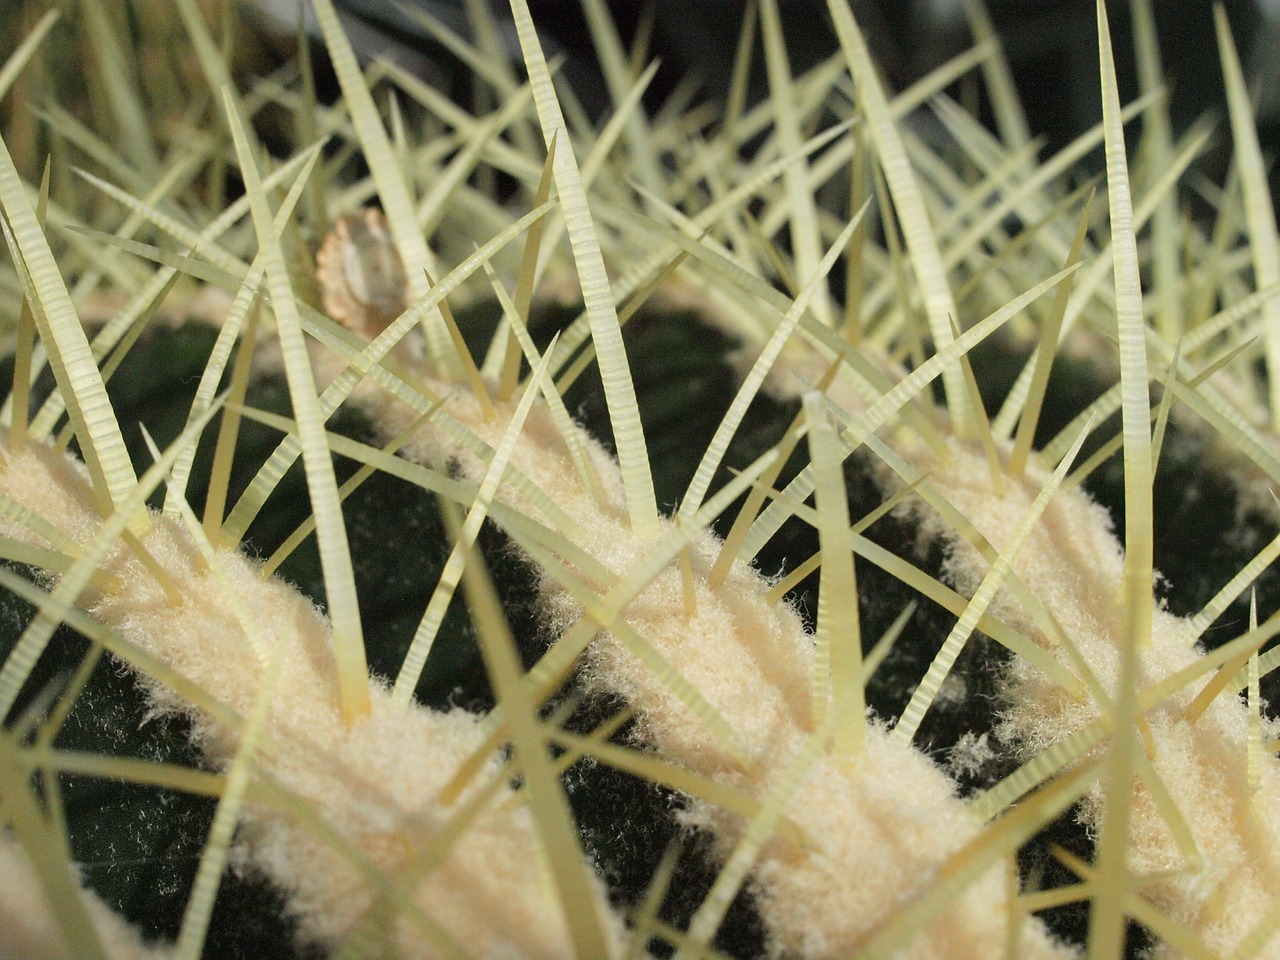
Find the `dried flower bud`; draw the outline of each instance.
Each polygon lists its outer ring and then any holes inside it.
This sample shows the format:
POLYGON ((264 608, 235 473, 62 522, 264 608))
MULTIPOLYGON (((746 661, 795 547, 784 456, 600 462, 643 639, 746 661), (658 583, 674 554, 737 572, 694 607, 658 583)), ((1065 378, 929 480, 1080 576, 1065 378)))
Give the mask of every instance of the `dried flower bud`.
POLYGON ((383 213, 378 208, 366 208, 360 216, 341 216, 317 253, 317 274, 324 308, 331 318, 368 339, 374 338, 405 310, 408 302, 407 285, 404 267, 383 213))

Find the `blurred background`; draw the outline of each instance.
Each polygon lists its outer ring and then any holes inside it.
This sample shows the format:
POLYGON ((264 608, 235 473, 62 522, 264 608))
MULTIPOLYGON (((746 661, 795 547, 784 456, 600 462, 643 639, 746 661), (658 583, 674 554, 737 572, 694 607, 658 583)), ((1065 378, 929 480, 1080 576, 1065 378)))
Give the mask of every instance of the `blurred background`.
MULTIPOLYGON (((30 66, 0 105, 0 129, 23 174, 37 179, 46 154, 58 151, 38 114, 54 102, 81 115, 111 115, 109 98, 94 78, 103 66, 99 51, 74 47, 72 24, 89 24, 105 10, 117 34, 137 44, 136 84, 150 96, 152 113, 164 113, 167 100, 174 100, 172 124, 182 123, 181 89, 201 89, 198 67, 175 57, 185 34, 172 6, 141 0, 104 4, 75 0, 0 0, 0 54, 13 49, 51 7, 64 15, 45 46, 49 54, 30 66)), ((984 0, 993 25, 1001 38, 1034 135, 1044 138, 1046 157, 1100 119, 1094 0, 984 0)), ((749 0, 603 0, 628 47, 640 37, 660 68, 645 97, 651 115, 674 94, 690 92, 713 111, 724 99, 749 0)), ((471 109, 477 103, 468 68, 422 25, 424 18, 470 41, 472 14, 486 5, 509 24, 508 0, 335 0, 358 53, 367 61, 388 56, 471 109)), ((1218 137, 1196 167, 1219 184, 1231 158, 1211 0, 1151 0, 1168 84, 1175 137, 1207 111, 1217 120, 1218 137)), ((892 89, 899 90, 972 45, 965 0, 848 0, 892 89)), ((223 40, 239 75, 260 75, 291 55, 300 18, 309 25, 321 99, 333 101, 338 96, 320 40, 309 0, 198 0, 212 24, 249 20, 255 35, 248 44, 223 40), (256 34, 264 21, 278 41, 274 52, 262 51, 256 34)), ((1222 0, 1255 97, 1262 150, 1271 157, 1280 149, 1280 0, 1222 0)), ((543 42, 589 114, 599 122, 612 107, 593 50, 581 0, 528 0, 543 42)), ((836 51, 826 0, 778 0, 793 73, 801 73, 836 51)), ((1123 101, 1135 98, 1138 87, 1132 39, 1130 0, 1107 0, 1123 101)), ((758 30, 750 97, 762 100, 768 93, 758 30)), ((518 76, 524 71, 513 26, 499 37, 518 76)), ((926 136, 932 115, 922 109, 913 122, 926 136)), ((1272 170, 1273 191, 1280 198, 1280 177, 1272 170)), ((980 98, 979 83, 966 92, 980 98)))
MULTIPOLYGON (((1094 0, 986 0, 990 16, 1003 41, 1035 135, 1043 135, 1052 151, 1100 118, 1094 0)), ((651 30, 650 50, 662 65, 648 98, 653 110, 681 83, 697 77, 699 96, 712 102, 723 99, 748 0, 607 0, 625 43, 641 31, 651 30)), ((963 0, 851 0, 851 5, 893 89, 900 89, 972 44, 963 0)), ((450 56, 429 38, 408 8, 430 16, 463 36, 471 36, 466 6, 489 1, 498 12, 509 9, 501 0, 337 0, 363 56, 390 56, 422 74, 449 70, 450 56)), ((1177 132, 1206 110, 1221 104, 1222 87, 1213 22, 1213 0, 1153 0, 1177 132)), ((1280 0, 1225 0, 1224 5, 1256 96, 1264 152, 1280 146, 1280 0)), ((545 45, 566 57, 565 70, 589 111, 605 113, 609 100, 595 67, 590 38, 579 0, 528 0, 545 45)), ((803 71, 836 50, 825 0, 778 0, 794 72, 803 71)), ((1123 98, 1132 98, 1137 92, 1128 0, 1109 0, 1108 7, 1123 98)), ((291 30, 300 15, 300 0, 252 0, 254 5, 291 30)), ((767 95, 763 68, 753 72, 752 96, 767 95)), ((513 63, 521 62, 513 29, 505 38, 513 63)))

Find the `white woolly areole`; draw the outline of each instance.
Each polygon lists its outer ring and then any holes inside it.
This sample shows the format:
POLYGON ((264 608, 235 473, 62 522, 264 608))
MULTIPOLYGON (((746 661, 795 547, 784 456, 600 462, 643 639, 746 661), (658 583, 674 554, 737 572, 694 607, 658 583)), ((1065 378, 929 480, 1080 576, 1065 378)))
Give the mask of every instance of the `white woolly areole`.
MULTIPOLYGON (((697 613, 687 617, 679 570, 673 562, 623 612, 623 618, 717 709, 746 746, 751 762, 745 771, 677 696, 606 632, 595 638, 581 670, 588 685, 622 695, 635 710, 643 738, 663 756, 762 800, 812 730, 810 704, 814 641, 789 605, 767 602, 768 583, 753 570, 738 563, 721 588, 710 590, 705 579, 721 543, 709 532, 701 532, 688 548, 694 573, 697 613)), ((753 888, 761 900, 772 954, 831 960, 851 956, 881 924, 930 887, 940 863, 980 832, 982 825, 955 795, 951 780, 918 751, 891 742, 884 728, 871 725, 865 753, 849 771, 824 758, 813 767, 785 814, 814 838, 816 849, 802 850, 776 837, 767 844, 753 874, 753 888)), ((579 480, 564 444, 544 407, 535 404, 512 455, 510 467, 525 475, 583 528, 581 546, 619 576, 634 566, 653 546, 632 534, 623 509, 617 467, 590 437, 580 434, 606 489, 608 502, 602 510, 579 480)), ((975 881, 909 943, 905 958, 959 960, 998 957, 1007 944, 1008 890, 999 864, 975 881)), ((467 479, 479 483, 485 465, 442 430, 426 430, 401 453, 429 464, 456 462, 467 479)), ((476 401, 458 385, 428 384, 448 398, 443 409, 495 448, 513 411, 508 405, 487 423, 476 401)), ((718 852, 726 857, 743 829, 742 820, 696 800, 687 816, 715 831, 718 852)), ((581 606, 548 577, 543 581, 543 602, 554 630, 564 630, 581 616, 581 606)), ((1021 955, 1028 958, 1068 957, 1074 951, 1058 945, 1034 919, 1024 924, 1021 955)), ((363 395, 382 431, 394 436, 413 414, 371 392, 363 395)), ((535 516, 538 510, 505 485, 498 497, 535 516)))
MULTIPOLYGON (((297 796, 358 854, 388 879, 402 874, 447 815, 474 799, 474 787, 451 806, 442 806, 436 797, 455 771, 487 738, 478 717, 459 710, 443 714, 419 706, 395 707, 385 686, 371 681, 372 715, 348 727, 341 717, 330 626, 310 602, 280 580, 265 577, 240 553, 223 549, 217 555, 223 574, 269 648, 286 643, 282 672, 255 762, 260 774, 297 796)), ((222 591, 184 532, 157 515, 142 542, 175 582, 184 602, 176 607, 136 558, 118 543, 101 568, 120 584, 114 593, 81 598, 92 614, 244 718, 250 713, 265 672, 222 591)), ((560 904, 538 868, 539 854, 525 806, 504 803, 512 793, 505 784, 427 879, 414 888, 416 906, 474 957, 559 959, 573 954, 560 904)), ((240 820, 243 859, 283 888, 302 937, 332 946, 379 904, 373 886, 351 862, 285 810, 246 803, 240 820)), ((8 453, 0 489, 83 544, 100 523, 83 472, 65 456, 30 446, 22 454, 8 453)), ((231 729, 194 708, 159 682, 149 681, 154 709, 188 715, 207 759, 217 767, 229 763, 239 740, 231 729)), ((399 950, 404 957, 431 958, 441 954, 403 917, 397 922, 399 950)), ((607 908, 602 886, 595 886, 596 904, 614 948, 622 943, 622 924, 607 908)), ((6 519, 3 534, 38 544, 30 532, 6 519)), ((497 762, 490 760, 473 785, 501 775, 497 762)))
MULTIPOLYGON (((1248 710, 1238 696, 1218 696, 1194 724, 1186 722, 1185 710, 1207 680, 1200 680, 1148 712, 1150 762, 1193 836, 1203 863, 1191 863, 1179 852, 1172 833, 1145 783, 1137 779, 1128 850, 1129 869, 1137 876, 1166 875, 1143 883, 1143 896, 1178 925, 1187 928, 1212 951, 1227 957, 1255 926, 1276 909, 1280 878, 1280 767, 1274 756, 1264 756, 1261 789, 1254 794, 1246 782, 1248 710)), ((1123 616, 1123 553, 1108 512, 1078 488, 1058 490, 1014 563, 1012 570, 1061 626, 1106 690, 1114 695, 1119 671, 1123 616)), ((1010 539, 1049 475, 1032 463, 1021 482, 1006 478, 1004 496, 994 494, 986 458, 976 443, 947 438, 948 459, 938 459, 920 442, 899 431, 893 446, 1000 551, 1010 539)), ((1000 736, 1029 758, 1097 719, 1102 713, 1092 697, 1076 697, 1016 656, 1009 670, 1000 736)), ((1203 651, 1188 643, 1192 635, 1189 622, 1158 608, 1153 611, 1151 647, 1140 652, 1140 680, 1145 688, 1197 662, 1203 651)), ((949 549, 947 572, 962 595, 973 595, 989 568, 977 551, 930 508, 916 499, 911 509, 925 537, 942 537, 949 549)), ((988 612, 1046 648, 1074 673, 1067 651, 1051 647, 1037 624, 1005 585, 988 612)), ((1101 784, 1085 797, 1084 815, 1091 828, 1099 828, 1103 801, 1101 784)), ((836 401, 861 409, 857 395, 837 384, 836 401)), ((1280 938, 1273 937, 1257 957, 1280 959, 1280 938)), ((1153 958, 1172 958, 1181 954, 1162 943, 1154 948, 1153 958)))

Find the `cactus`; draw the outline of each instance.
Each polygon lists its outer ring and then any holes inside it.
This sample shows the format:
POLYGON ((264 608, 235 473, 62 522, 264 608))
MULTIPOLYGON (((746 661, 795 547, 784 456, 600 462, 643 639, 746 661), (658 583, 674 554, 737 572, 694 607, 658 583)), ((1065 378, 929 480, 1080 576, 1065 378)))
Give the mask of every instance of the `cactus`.
POLYGON ((432 27, 469 67, 489 109, 474 115, 389 63, 361 69, 329 0, 313 2, 341 98, 318 102, 307 43, 281 72, 240 76, 219 53, 219 31, 191 0, 149 9, 84 0, 76 40, 50 17, 34 22, 0 74, 0 91, 40 63, 44 43, 84 43, 100 65, 100 96, 84 111, 44 110, 55 159, 39 188, 23 179, 33 124, 0 150, 0 195, 14 341, 0 450, 0 714, 0 955, 19 957, 956 957, 1280 957, 1275 732, 1266 705, 1274 653, 1277 460, 1280 236, 1228 21, 1216 13, 1235 163, 1223 188, 1188 175, 1209 134, 1170 135, 1148 0, 1133 0, 1144 86, 1138 159, 1129 158, 1104 4, 1097 4, 1103 122, 1057 156, 1041 160, 1026 137, 1001 52, 979 3, 969 6, 977 47, 899 96, 887 93, 845 0, 828 0, 840 55, 797 77, 787 63, 776 0, 761 0, 740 48, 735 90, 745 83, 758 24, 770 98, 712 120, 680 104, 645 115, 643 50, 627 52, 595 0, 584 0, 616 113, 596 131, 552 75, 525 0, 510 2, 528 79, 513 77, 487 44, 495 23, 479 3, 475 47, 432 27), (969 73, 985 83, 1000 133, 993 135, 943 93, 969 73), (200 73, 165 72, 139 43, 167 31, 184 36, 200 73), (927 101, 948 136, 941 145, 917 137, 908 117, 927 101), (1104 181, 1076 186, 1074 162, 1101 145, 1104 181), (1207 225, 1177 218, 1190 179, 1208 202, 1207 225), (94 123, 132 132, 118 153, 94 123))

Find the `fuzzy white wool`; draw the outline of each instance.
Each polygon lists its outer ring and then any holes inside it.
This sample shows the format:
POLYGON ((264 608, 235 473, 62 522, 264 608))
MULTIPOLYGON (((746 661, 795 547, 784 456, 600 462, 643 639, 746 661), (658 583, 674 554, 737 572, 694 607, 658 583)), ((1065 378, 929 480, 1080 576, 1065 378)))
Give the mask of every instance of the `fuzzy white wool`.
MULTIPOLYGON (((746 746, 750 761, 745 770, 680 699, 607 632, 593 642, 582 668, 587 684, 622 694, 635 709, 644 739, 669 758, 762 799, 809 733, 814 640, 788 605, 767 602, 768 583, 754 571, 738 564, 722 587, 712 590, 704 578, 721 544, 705 531, 690 544, 697 613, 687 617, 679 571, 673 562, 624 610, 623 617, 718 711, 746 746)), ((819 959, 847 957, 904 904, 927 890, 946 857, 976 835, 983 826, 954 794, 953 783, 919 752, 892 743, 881 726, 871 725, 865 755, 851 771, 820 759, 786 813, 816 840, 817 849, 806 852, 775 838, 764 849, 751 882, 762 902, 773 953, 819 959)), ((602 509, 580 482, 546 409, 535 405, 512 455, 511 467, 528 477, 584 529, 581 546, 618 576, 632 568, 654 545, 633 536, 622 509, 617 467, 588 436, 581 436, 610 495, 602 509)), ((1000 865, 974 882, 910 943, 904 957, 958 960, 998 956, 1006 945, 1007 889, 1000 865)), ((457 462, 469 480, 478 483, 485 466, 442 431, 426 431, 402 452, 426 463, 457 462)), ((486 423, 475 400, 454 384, 444 408, 493 447, 499 442, 511 410, 486 423)), ((743 827, 740 820, 698 801, 688 817, 715 830, 721 855, 727 855, 743 827)), ((564 630, 582 614, 580 605, 547 577, 543 580, 544 606, 555 630, 564 630)), ((1021 948, 1027 958, 1068 957, 1072 951, 1051 941, 1037 921, 1028 922, 1021 948)), ((397 434, 411 415, 372 392, 363 395, 385 434, 397 434)), ((498 495, 524 511, 538 513, 507 486, 498 495)))
MULTIPOLYGON (((1161 911, 1220 955, 1230 955, 1245 936, 1280 907, 1280 826, 1274 813, 1280 806, 1280 765, 1273 756, 1264 758, 1261 790, 1253 794, 1244 779, 1248 722, 1245 705, 1235 696, 1218 697, 1194 725, 1183 714, 1201 683, 1179 692, 1148 714, 1152 765, 1195 841, 1202 863, 1190 863, 1178 850, 1172 833, 1145 786, 1136 782, 1128 856, 1130 869, 1139 875, 1176 870, 1175 874, 1143 886, 1144 895, 1161 911)), ((1114 691, 1118 673, 1123 605, 1122 590, 1123 553, 1107 511, 1077 488, 1057 492, 1013 565, 1014 573, 1071 638, 1105 690, 1114 691)), ((948 457, 941 462, 920 439, 904 429, 895 429, 892 447, 998 549, 1009 541, 1049 474, 1032 465, 1021 482, 1006 481, 1003 497, 995 495, 985 454, 974 444, 946 437, 948 457)), ((1101 712, 1091 698, 1077 698, 1016 656, 1008 671, 1007 702, 998 735, 1032 757, 1095 720, 1101 712)), ((913 515, 924 541, 939 538, 950 548, 946 572, 963 595, 972 595, 990 568, 979 552, 934 511, 916 498, 901 509, 913 515)), ((1188 622, 1156 608, 1150 649, 1142 653, 1140 672, 1146 686, 1198 660, 1188 622)), ((826 362, 815 350, 793 342, 765 385, 775 396, 795 396, 817 381, 826 362)), ((1049 645, 1035 621, 1005 585, 988 612, 1043 645, 1049 645)), ((866 387, 841 377, 828 395, 853 415, 868 411, 866 387)), ((1085 814, 1097 829, 1104 799, 1099 785, 1086 797, 1085 814)), ((1257 956, 1280 959, 1280 936, 1273 936, 1257 956)), ((1180 954, 1164 943, 1155 946, 1153 957, 1172 958, 1180 954)), ((880 474, 888 490, 901 485, 886 467, 880 474)), ((1058 650, 1057 658, 1071 667, 1066 652, 1058 650)), ((1252 472, 1243 489, 1257 485, 1252 472)))
MULTIPOLYGON (((452 807, 441 806, 436 796, 462 762, 486 740, 479 718, 461 711, 446 713, 394 706, 384 686, 371 682, 372 715, 348 728, 341 716, 329 625, 308 601, 279 580, 263 577, 256 566, 235 551, 218 552, 222 572, 268 648, 284 642, 282 681, 275 692, 256 763, 262 774, 298 797, 377 872, 392 878, 404 871, 445 818, 476 795, 472 788, 452 807)), ((183 531, 156 516, 144 546, 174 580, 184 602, 176 607, 133 554, 117 544, 102 567, 120 584, 114 592, 86 599, 89 612, 241 716, 249 715, 265 671, 234 615, 227 597, 183 531)), ((511 794, 505 784, 426 880, 411 888, 416 906, 476 958, 516 956, 557 960, 573 953, 560 906, 537 866, 539 854, 525 807, 503 803, 511 794)), ((248 804, 240 815, 243 859, 283 888, 305 939, 335 944, 378 902, 372 885, 351 862, 286 811, 248 804)), ((82 472, 64 456, 32 446, 24 454, 10 454, 0 477, 0 490, 84 543, 99 523, 82 472)), ((158 681, 147 683, 154 708, 189 715, 208 760, 217 766, 229 763, 238 742, 234 731, 191 706, 158 681)), ((403 917, 397 925, 402 956, 427 958, 439 955, 419 930, 403 917)), ((615 948, 622 942, 622 924, 607 908, 602 888, 597 886, 594 905, 615 948)), ((5 534, 34 541, 31 532, 5 521, 5 534)), ((488 762, 476 783, 502 775, 495 761, 488 762)))
POLYGON ((983 767, 998 756, 991 744, 991 736, 987 733, 977 735, 966 731, 947 753, 947 769, 954 776, 973 776, 979 773, 983 767))
MULTIPOLYGON (((1276 909, 1280 878, 1280 826, 1273 811, 1280 809, 1280 766, 1272 756, 1264 758, 1261 789, 1254 795, 1246 781, 1247 710, 1238 697, 1219 696, 1193 725, 1185 720, 1186 707, 1206 681, 1202 680, 1148 712, 1152 764, 1195 841, 1202 863, 1188 862, 1145 784, 1137 783, 1128 853, 1130 870, 1139 875, 1170 873, 1169 877, 1143 884, 1145 898, 1220 955, 1229 955, 1252 928, 1276 909)), ((1012 569, 1063 628, 1106 690, 1114 694, 1119 670, 1123 598, 1120 592, 1123 555, 1106 511, 1076 488, 1057 493, 1012 569)), ((971 446, 950 439, 950 460, 936 463, 919 447, 906 446, 918 470, 930 469, 930 482, 998 548, 1006 543, 1048 474, 1032 468, 1023 483, 1008 482, 1003 498, 992 493, 984 456, 971 446)), ((1028 757, 1065 738, 1102 714, 1091 698, 1075 699, 1038 671, 1017 660, 1010 672, 1001 738, 1019 745, 1028 757)), ((1150 648, 1141 652, 1140 674, 1146 687, 1195 663, 1201 652, 1190 644, 1189 622, 1156 608, 1150 648)), ((951 545, 948 572, 963 593, 973 593, 988 567, 974 548, 934 519, 925 521, 951 545)), ((1006 587, 991 609, 1004 622, 1044 644, 1044 635, 1006 587)), ((1086 797, 1084 816, 1097 828, 1104 800, 1100 785, 1086 797)), ((1280 959, 1280 938, 1273 937, 1259 956, 1280 959)), ((1156 957, 1179 956, 1170 946, 1160 945, 1156 957)), ((1057 658, 1070 667, 1065 651, 1056 650, 1057 658)))

